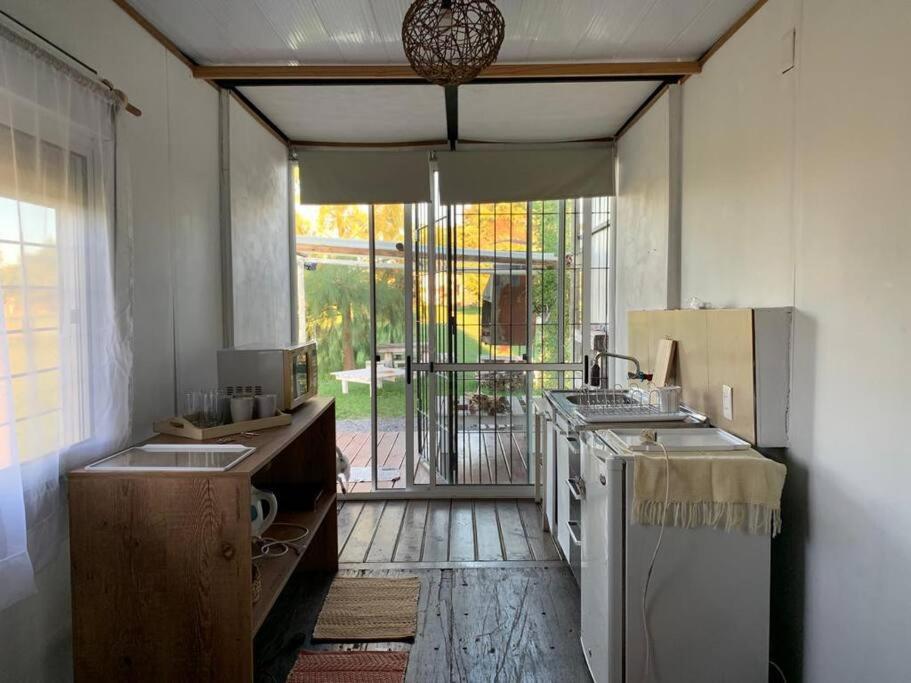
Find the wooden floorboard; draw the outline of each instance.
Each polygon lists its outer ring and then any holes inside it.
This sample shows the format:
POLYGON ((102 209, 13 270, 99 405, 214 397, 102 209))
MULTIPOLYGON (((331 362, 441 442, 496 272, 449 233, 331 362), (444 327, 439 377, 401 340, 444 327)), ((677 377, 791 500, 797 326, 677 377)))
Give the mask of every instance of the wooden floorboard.
POLYGON ((476 547, 476 556, 479 561, 495 561, 504 559, 499 526, 497 519, 497 507, 495 501, 486 500, 474 502, 476 547))
POLYGON ((417 562, 421 560, 428 509, 428 501, 409 501, 405 513, 399 539, 394 558, 398 562, 417 562))
POLYGON ((495 501, 496 508, 506 560, 530 560, 534 559, 523 527, 517 506, 515 501, 495 501))
POLYGON ((451 504, 450 524, 449 561, 472 561, 476 559, 473 513, 473 506, 471 501, 455 500, 451 504))
POLYGON ((426 564, 440 567, 440 563, 503 562, 542 563, 559 561, 560 557, 550 534, 542 530, 540 509, 532 500, 491 500, 472 501, 427 500, 349 501, 339 505, 339 561, 344 565, 409 563, 426 564))
POLYGON ((343 550, 352 531, 363 507, 363 503, 352 501, 347 501, 340 504, 338 512, 338 543, 339 553, 343 550))
POLYGON ((409 660, 405 680, 409 683, 447 683, 451 681, 517 681, 537 683, 590 681, 578 637, 580 610, 578 588, 568 568, 518 567, 513 568, 341 570, 342 576, 419 576, 421 583, 415 643, 328 644, 311 642, 312 633, 319 610, 331 583, 332 575, 301 572, 294 574, 254 642, 255 680, 264 683, 284 682, 300 650, 409 650, 409 660))
POLYGON ((386 503, 378 501, 370 501, 365 503, 356 523, 339 557, 339 562, 361 562, 365 559, 386 503))
POLYGON ((366 562, 389 562, 393 559, 407 503, 406 501, 387 501, 366 558, 366 562))
POLYGON ((518 501, 517 505, 527 542, 535 559, 544 561, 556 560, 560 557, 550 533, 543 530, 541 511, 538 505, 531 501, 518 501))
POLYGON ((434 500, 429 502, 429 509, 424 537, 424 543, 422 561, 432 562, 437 561, 448 561, 449 547, 450 501, 442 500, 434 500))

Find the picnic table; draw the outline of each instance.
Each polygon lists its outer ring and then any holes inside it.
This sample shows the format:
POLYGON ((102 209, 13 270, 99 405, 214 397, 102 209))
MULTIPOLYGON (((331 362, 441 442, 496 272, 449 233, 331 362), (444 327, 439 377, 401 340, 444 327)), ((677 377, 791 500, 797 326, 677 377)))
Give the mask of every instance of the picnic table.
POLYGON ((404 343, 386 343, 377 345, 377 351, 382 357, 382 363, 388 367, 394 367, 404 363, 405 359, 406 351, 404 343))
MULTIPOLYGON (((342 390, 343 394, 349 394, 349 383, 367 384, 370 389, 372 394, 370 363, 368 361, 363 369, 345 370, 330 373, 341 382, 342 390)), ((377 389, 382 388, 384 381, 395 382, 397 378, 405 376, 405 370, 397 367, 389 367, 380 362, 376 367, 377 389)))

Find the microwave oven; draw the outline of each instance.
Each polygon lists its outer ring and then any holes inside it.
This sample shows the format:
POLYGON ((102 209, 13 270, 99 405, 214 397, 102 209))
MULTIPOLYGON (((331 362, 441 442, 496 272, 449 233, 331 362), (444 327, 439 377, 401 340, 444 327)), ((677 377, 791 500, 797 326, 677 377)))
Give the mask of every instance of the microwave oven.
POLYGON ((276 394, 278 408, 283 411, 293 410, 317 394, 318 386, 317 346, 315 341, 284 347, 249 345, 223 349, 217 352, 218 385, 232 394, 256 395, 261 394, 276 394))

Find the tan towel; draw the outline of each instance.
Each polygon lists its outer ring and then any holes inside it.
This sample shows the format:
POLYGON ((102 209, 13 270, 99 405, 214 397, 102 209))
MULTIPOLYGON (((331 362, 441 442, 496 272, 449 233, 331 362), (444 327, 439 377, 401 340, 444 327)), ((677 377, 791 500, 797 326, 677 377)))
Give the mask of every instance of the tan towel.
POLYGON ((663 517, 665 524, 684 528, 709 527, 728 531, 739 530, 753 534, 779 534, 781 526, 780 501, 787 467, 766 458, 754 450, 730 452, 670 452, 670 485, 668 510, 664 511, 666 466, 664 453, 635 456, 633 518, 635 524, 660 525, 663 517))

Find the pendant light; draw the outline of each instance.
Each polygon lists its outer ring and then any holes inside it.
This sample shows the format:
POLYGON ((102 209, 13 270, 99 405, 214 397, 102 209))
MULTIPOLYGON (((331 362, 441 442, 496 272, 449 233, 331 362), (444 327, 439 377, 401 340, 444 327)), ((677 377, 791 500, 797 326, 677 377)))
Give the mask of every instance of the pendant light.
POLYGON ((415 0, 406 13, 402 28, 402 37, 405 54, 414 71, 429 82, 444 86, 455 86, 471 81, 496 60, 505 35, 505 22, 502 14, 492 0, 415 0))

